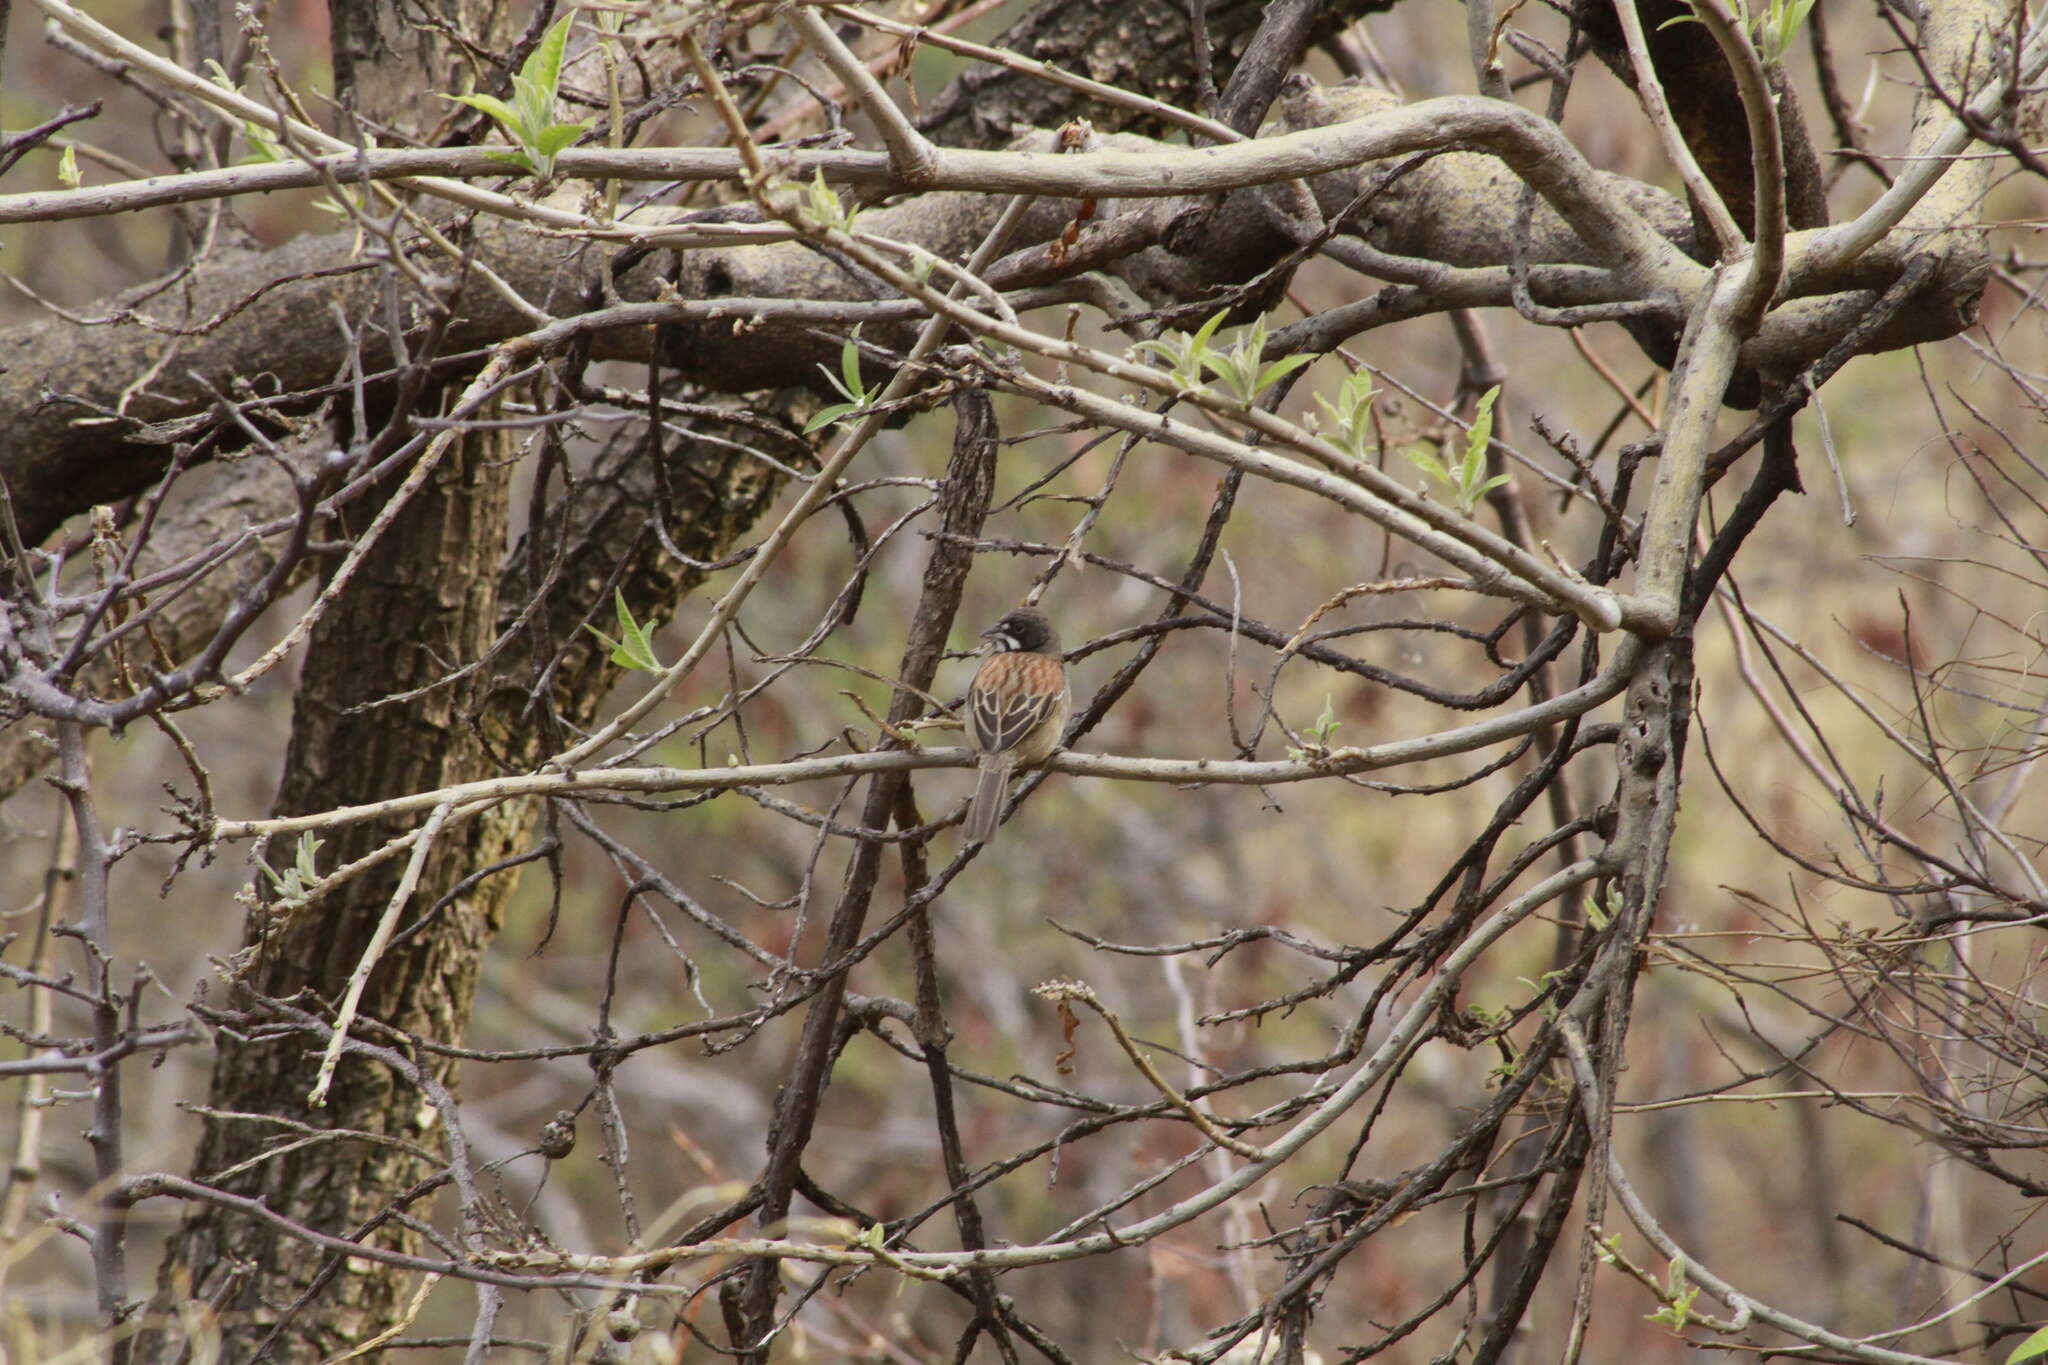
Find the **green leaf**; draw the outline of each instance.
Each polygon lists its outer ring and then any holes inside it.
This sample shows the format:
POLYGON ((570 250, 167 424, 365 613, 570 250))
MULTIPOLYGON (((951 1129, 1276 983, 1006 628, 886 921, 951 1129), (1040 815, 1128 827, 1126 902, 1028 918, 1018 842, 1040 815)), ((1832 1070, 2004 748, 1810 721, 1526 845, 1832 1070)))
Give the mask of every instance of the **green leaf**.
POLYGON ((1190 339, 1191 350, 1197 353, 1206 351, 1208 342, 1228 314, 1230 309, 1226 308, 1211 316, 1190 339))
POLYGON ((468 94, 456 96, 442 96, 482 111, 502 124, 517 138, 519 132, 520 118, 519 112, 503 101, 489 94, 468 94))
POLYGON ((1230 310, 1224 309, 1209 317, 1193 334, 1170 330, 1158 337, 1140 342, 1132 348, 1132 355, 1155 355, 1165 362, 1177 386, 1188 392, 1206 391, 1208 375, 1214 375, 1228 394, 1247 406, 1267 387, 1310 358, 1287 357, 1262 372, 1259 362, 1267 336, 1263 316, 1238 332, 1228 351, 1212 345, 1212 340, 1230 310))
POLYGON ((309 883, 318 880, 316 857, 318 851, 326 842, 314 836, 311 831, 303 831, 296 850, 295 861, 295 869, 304 880, 309 883))
POLYGON ((1457 482, 1451 472, 1436 456, 1427 444, 1418 444, 1403 451, 1406 458, 1433 480, 1454 488, 1457 482))
POLYGON ((1133 353, 1154 355, 1167 362, 1168 368, 1177 372, 1186 352, 1184 334, 1169 332, 1165 337, 1142 340, 1132 348, 1133 353), (1173 338, 1180 338, 1178 344, 1173 338))
POLYGON ((1341 724, 1334 711, 1333 697, 1326 693, 1326 704, 1314 727, 1312 732, 1318 741, 1326 746, 1341 724))
POLYGON ((488 149, 484 152, 487 158, 507 163, 529 172, 535 172, 537 169, 531 157, 522 149, 505 150, 501 149, 488 149))
POLYGON ((563 14, 550 28, 522 66, 521 76, 546 94, 549 104, 543 123, 551 120, 553 101, 558 91, 568 35, 575 17, 572 12, 563 14))
POLYGON ((863 405, 869 401, 870 395, 861 378, 858 339, 860 328, 858 324, 841 347, 841 374, 835 377, 831 371, 821 364, 820 369, 834 388, 855 407, 863 405))
POLYGON ((1261 393, 1282 378, 1296 370, 1311 363, 1317 357, 1307 354, 1291 354, 1280 359, 1267 366, 1257 377, 1256 390, 1261 393))
POLYGON ((534 141, 535 148, 541 157, 551 159, 577 139, 589 125, 587 121, 570 124, 556 124, 543 129, 534 141))
POLYGON ((611 648, 611 661, 622 667, 636 671, 659 672, 664 668, 652 648, 650 633, 645 626, 634 618, 621 590, 615 589, 615 608, 622 638, 615 640, 587 623, 585 627, 611 648))
POLYGON ((860 359, 857 341, 850 337, 842 346, 841 359, 841 368, 845 383, 845 390, 850 396, 861 397, 865 395, 865 390, 860 374, 860 359))
POLYGON ((77 165, 75 145, 64 147, 57 169, 57 174, 60 181, 66 188, 77 189, 81 187, 82 181, 77 165))
POLYGON ((2007 1358, 2006 1365, 2019 1365, 2023 1362, 2036 1359, 2048 1354, 2048 1327, 2043 1327, 2035 1332, 2017 1346, 2007 1358))
POLYGON ((1309 727, 1304 737, 1311 741, 1313 747, 1289 746, 1286 751, 1290 760, 1298 762, 1309 761, 1322 761, 1328 757, 1334 735, 1341 723, 1334 711, 1334 701, 1327 693, 1325 707, 1313 726, 1309 727))
POLYGON ((319 880, 315 855, 325 842, 306 830, 301 835, 296 848, 293 866, 280 874, 259 856, 258 865, 271 882, 280 908, 289 909, 303 903, 307 893, 319 880))
POLYGON ((1337 426, 1343 448, 1356 459, 1363 460, 1376 444, 1371 424, 1371 413, 1376 391, 1370 372, 1362 368, 1349 374, 1339 387, 1334 404, 1319 393, 1315 395, 1316 402, 1337 426))
POLYGON ((1376 386, 1371 371, 1361 368, 1349 374, 1339 389, 1340 402, 1348 416, 1362 415, 1376 395, 1376 386))
POLYGON ((1203 375, 1209 367, 1207 354, 1196 352, 1187 333, 1169 332, 1162 337, 1143 341, 1133 348, 1136 353, 1155 355, 1164 363, 1176 385, 1183 390, 1194 391, 1204 389, 1203 375))
POLYGON ((1501 388, 1496 384, 1479 399, 1467 438, 1463 484, 1468 487, 1476 481, 1485 464, 1485 456, 1491 441, 1493 425, 1493 409, 1501 388))
POLYGON ((820 169, 805 190, 807 201, 807 216, 818 226, 848 231, 858 216, 858 210, 848 211, 840 195, 829 186, 820 169))
POLYGON ((518 112, 517 128, 522 141, 530 143, 536 133, 553 122, 555 99, 553 92, 539 87, 528 76, 518 75, 513 77, 514 106, 518 112))
POLYGON ((514 99, 512 107, 495 100, 496 110, 476 102, 490 97, 465 97, 465 102, 473 103, 499 119, 531 156, 531 170, 544 181, 553 175, 553 158, 581 129, 582 125, 558 124, 555 117, 560 76, 574 14, 569 12, 552 24, 512 80, 514 99))
POLYGON ((803 428, 803 433, 808 435, 823 427, 839 420, 848 414, 858 409, 859 405, 850 401, 827 406, 814 415, 803 428))
POLYGON ((1249 403, 1250 378, 1240 356, 1225 352, 1211 354, 1207 360, 1207 367, 1221 383, 1224 390, 1242 402, 1249 403))
POLYGON ((1763 58, 1767 64, 1775 65, 1781 62, 1810 13, 1815 0, 1772 0, 1763 21, 1759 26, 1759 35, 1763 58))
MULTIPOLYGON (((251 149, 250 155, 246 160, 250 162, 277 162, 285 159, 283 151, 266 129, 252 121, 244 120, 242 126, 245 138, 251 149)), ((236 94, 242 93, 217 60, 209 58, 206 63, 212 73, 207 79, 221 89, 236 94)))

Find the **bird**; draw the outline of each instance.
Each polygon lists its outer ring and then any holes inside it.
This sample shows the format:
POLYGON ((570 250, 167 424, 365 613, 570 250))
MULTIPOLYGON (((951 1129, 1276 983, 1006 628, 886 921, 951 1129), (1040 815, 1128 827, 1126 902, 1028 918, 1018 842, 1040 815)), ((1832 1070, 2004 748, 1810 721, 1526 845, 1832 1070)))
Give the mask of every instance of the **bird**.
POLYGON ((1059 639, 1047 616, 1037 608, 1019 606, 982 633, 984 659, 973 680, 966 699, 966 731, 973 748, 979 753, 977 785, 963 831, 970 841, 983 842, 993 837, 1013 768, 1042 762, 1059 744, 1070 708, 1070 693, 1059 639))

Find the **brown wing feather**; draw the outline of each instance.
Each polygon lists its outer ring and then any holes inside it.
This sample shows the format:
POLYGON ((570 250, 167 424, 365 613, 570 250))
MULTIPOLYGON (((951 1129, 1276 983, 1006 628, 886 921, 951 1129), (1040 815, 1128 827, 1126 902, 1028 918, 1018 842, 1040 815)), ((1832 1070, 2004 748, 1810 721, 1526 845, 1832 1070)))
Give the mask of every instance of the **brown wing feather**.
POLYGON ((1000 752, 1013 749, 1058 707, 1064 692, 1058 661, 1043 656, 1019 653, 1004 653, 991 658, 983 664, 970 691, 970 721, 975 747, 984 752, 1000 752))

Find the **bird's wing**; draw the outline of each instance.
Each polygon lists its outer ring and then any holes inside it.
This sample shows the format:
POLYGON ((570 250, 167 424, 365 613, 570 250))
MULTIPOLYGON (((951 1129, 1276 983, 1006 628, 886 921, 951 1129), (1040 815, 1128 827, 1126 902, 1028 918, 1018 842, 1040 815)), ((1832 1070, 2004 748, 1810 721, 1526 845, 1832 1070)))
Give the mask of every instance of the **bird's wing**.
POLYGON ((981 669, 970 692, 969 718, 977 748, 985 752, 1000 752, 1014 748, 1057 707, 1065 689, 1058 660, 1034 654, 1010 653, 993 656, 981 669))

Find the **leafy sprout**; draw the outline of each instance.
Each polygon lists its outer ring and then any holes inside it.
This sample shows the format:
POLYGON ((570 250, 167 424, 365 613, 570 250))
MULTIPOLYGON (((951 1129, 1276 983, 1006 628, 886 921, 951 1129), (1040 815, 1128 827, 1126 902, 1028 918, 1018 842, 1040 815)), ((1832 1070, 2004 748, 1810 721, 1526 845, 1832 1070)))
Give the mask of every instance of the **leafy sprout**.
POLYGON ((621 591, 615 588, 615 606, 621 638, 615 639, 587 623, 584 627, 610 648, 612 662, 631 671, 660 672, 665 668, 654 652, 649 629, 634 617, 621 591))
POLYGON ((1320 758, 1329 754, 1336 732, 1342 723, 1334 712, 1334 700, 1327 693, 1325 707, 1313 726, 1309 727, 1304 736, 1308 743, 1302 746, 1290 746, 1287 751, 1289 758, 1297 762, 1312 758, 1320 758))
POLYGON ((1481 397, 1468 432, 1464 457, 1455 468, 1448 466, 1426 446, 1417 446, 1405 452, 1408 459, 1433 480, 1449 489, 1461 511, 1469 515, 1483 496, 1494 488, 1510 481, 1506 473, 1486 477, 1486 454, 1492 440, 1493 408, 1500 392, 1498 384, 1481 397))
POLYGON ((1334 403, 1318 392, 1314 400, 1334 424, 1332 438, 1346 453, 1363 463, 1376 449, 1378 444, 1371 422, 1372 406, 1377 393, 1371 373, 1362 368, 1350 374, 1338 388, 1334 403))
POLYGON ((293 909, 304 904, 311 889, 320 879, 316 864, 316 854, 325 842, 309 831, 303 831, 298 841, 293 865, 280 874, 259 857, 258 864, 271 883, 277 897, 276 903, 280 908, 293 909))
POLYGON ((1182 391, 1197 392, 1205 388, 1210 354, 1210 340, 1227 315, 1227 308, 1211 316, 1192 334, 1181 331, 1165 331, 1160 337, 1141 341, 1133 349, 1134 353, 1154 355, 1161 359, 1182 391))
POLYGON ((834 375, 824 364, 819 367, 833 387, 845 400, 820 409, 806 424, 804 432, 808 434, 837 421, 867 406, 873 400, 874 392, 864 385, 860 371, 860 354, 857 340, 860 330, 857 325, 842 346, 840 375, 834 375))
POLYGON ((590 119, 570 123, 556 121, 556 108, 567 37, 575 16, 565 13, 547 32, 513 78, 514 99, 511 104, 485 93, 446 97, 484 112, 502 125, 519 149, 490 155, 523 167, 545 183, 553 177, 555 157, 589 127, 590 119))
POLYGON ((1686 1259, 1680 1257, 1674 1259, 1668 1267, 1664 1289, 1665 1306, 1646 1316, 1646 1320, 1663 1323, 1681 1330, 1691 1319, 1691 1309, 1700 1292, 1699 1286, 1689 1283, 1686 1259))
MULTIPOLYGON (((285 151, 268 130, 251 120, 243 120, 242 125, 243 134, 250 147, 250 154, 244 163, 278 162, 287 159, 285 151)), ((210 58, 205 63, 212 70, 211 82, 222 89, 238 95, 242 93, 217 60, 210 58)))
MULTIPOLYGON (((1768 66, 1778 65, 1797 37, 1799 31, 1814 7, 1815 0, 1769 0, 1761 13, 1751 16, 1742 0, 1729 0, 1736 19, 1749 33, 1761 59, 1768 66)), ((1696 0, 1688 0, 1695 13, 1675 17, 1659 25, 1660 29, 1683 23, 1703 22, 1698 14, 1696 0)))
POLYGON ((1209 358, 1209 364, 1227 392, 1243 406, 1250 407, 1267 390, 1287 375, 1313 361, 1314 356, 1300 353, 1287 355, 1268 363, 1261 362, 1267 338, 1265 318, 1261 316, 1239 330, 1229 350, 1213 353, 1209 358))
POLYGON ((805 200, 801 211, 804 217, 816 227, 850 232, 861 211, 857 206, 849 209, 839 194, 829 186, 820 170, 809 185, 805 187, 805 200))
POLYGON ((1236 331, 1228 347, 1212 344, 1228 308, 1211 316, 1193 334, 1175 331, 1139 343, 1133 350, 1159 356, 1183 392, 1198 392, 1207 388, 1207 377, 1213 374, 1220 382, 1225 395, 1248 408, 1273 384, 1314 359, 1312 355, 1292 354, 1265 364, 1262 359, 1268 336, 1263 316, 1236 331))

